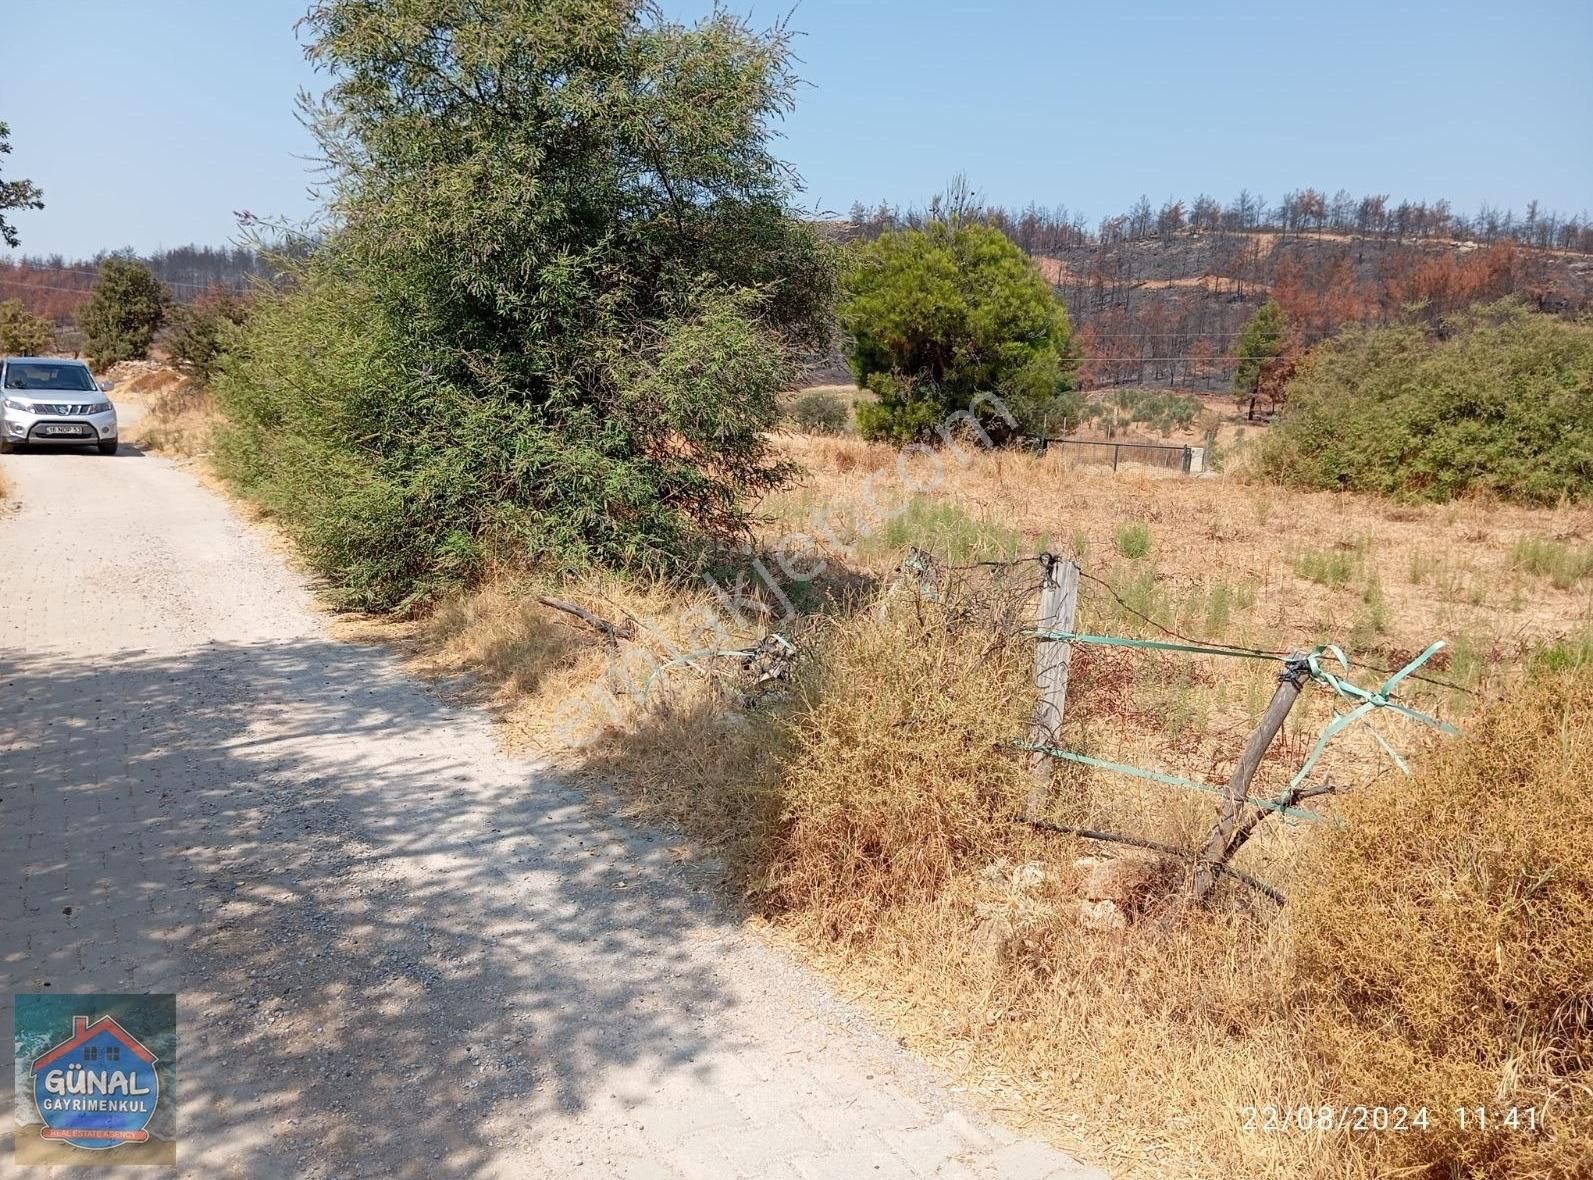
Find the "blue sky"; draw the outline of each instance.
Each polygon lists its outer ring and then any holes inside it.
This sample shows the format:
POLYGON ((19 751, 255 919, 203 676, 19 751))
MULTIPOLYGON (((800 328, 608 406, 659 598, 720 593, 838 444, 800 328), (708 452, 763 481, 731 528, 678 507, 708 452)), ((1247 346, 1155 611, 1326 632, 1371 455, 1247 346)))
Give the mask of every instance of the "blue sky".
MULTIPOLYGON (((1450 201, 1468 213, 1484 202, 1521 209, 1532 198, 1564 213, 1593 210, 1593 5, 1584 0, 1521 0, 1513 4, 1395 0, 1374 4, 1031 2, 920 0, 804 0, 792 13, 805 85, 780 149, 808 181, 807 203, 843 212, 853 200, 921 203, 961 169, 990 201, 1068 205, 1094 221, 1147 194, 1153 203, 1206 191, 1226 201, 1243 186, 1271 197, 1305 186, 1450 201)), ((90 254, 99 249, 234 241, 234 210, 297 218, 310 212, 309 140, 294 118, 293 94, 314 81, 292 30, 307 0, 57 0, 10 6, 0 115, 13 129, 4 175, 31 177, 45 189, 46 211, 17 215, 25 253, 90 254)), ((670 13, 688 17, 708 7, 692 0, 669 0, 670 13)), ((753 19, 767 22, 787 8, 754 6, 753 19)))

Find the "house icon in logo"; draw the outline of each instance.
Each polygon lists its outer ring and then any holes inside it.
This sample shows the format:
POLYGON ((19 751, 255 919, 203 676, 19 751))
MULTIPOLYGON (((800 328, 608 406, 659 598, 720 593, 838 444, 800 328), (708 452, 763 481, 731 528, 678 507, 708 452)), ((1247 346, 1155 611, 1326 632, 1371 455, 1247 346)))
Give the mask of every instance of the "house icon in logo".
POLYGON ((73 1016, 73 1035, 34 1060, 31 1069, 36 1104, 45 1126, 40 1135, 41 1139, 61 1141, 90 1150, 106 1150, 124 1143, 141 1143, 148 1139, 147 1127, 160 1097, 155 1055, 108 1014, 91 1023, 87 1016, 73 1016))

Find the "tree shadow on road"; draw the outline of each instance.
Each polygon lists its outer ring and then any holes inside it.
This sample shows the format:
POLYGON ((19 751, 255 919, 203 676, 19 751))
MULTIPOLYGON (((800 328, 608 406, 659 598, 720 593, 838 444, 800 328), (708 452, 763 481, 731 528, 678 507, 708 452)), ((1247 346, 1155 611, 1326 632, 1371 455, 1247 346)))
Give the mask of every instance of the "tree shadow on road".
POLYGON ((621 1111, 674 1071, 694 1071, 713 1017, 734 1003, 697 947, 724 934, 729 916, 671 865, 655 839, 593 814, 569 788, 498 755, 482 718, 434 699, 372 650, 317 640, 106 656, 0 653, 0 892, 8 912, 0 942, 0 979, 8 991, 178 991, 181 1175, 458 1177, 494 1174, 505 1158, 594 1107, 621 1111))

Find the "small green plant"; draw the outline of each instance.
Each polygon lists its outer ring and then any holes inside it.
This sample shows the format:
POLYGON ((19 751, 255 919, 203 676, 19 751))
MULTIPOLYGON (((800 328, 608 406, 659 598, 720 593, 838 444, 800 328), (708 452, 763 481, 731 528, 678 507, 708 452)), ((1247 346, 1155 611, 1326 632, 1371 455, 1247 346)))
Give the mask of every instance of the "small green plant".
POLYGON ((1375 573, 1369 578, 1364 589, 1352 625, 1350 640, 1352 650, 1362 651, 1372 646, 1376 638, 1387 631, 1388 613, 1380 582, 1375 573))
POLYGON ((1016 556, 1022 546, 1022 538, 1016 531, 993 522, 976 520, 956 504, 919 496, 914 498, 877 533, 875 546, 894 551, 916 546, 954 562, 989 560, 1016 556))
POLYGON ((1410 554, 1408 569, 1408 580, 1413 585, 1420 585, 1426 582, 1442 564, 1440 560, 1417 549, 1410 554))
POLYGON ((1574 547, 1548 538, 1528 537, 1517 541, 1512 555, 1515 562, 1529 574, 1548 578, 1557 589, 1569 590, 1586 578, 1593 576, 1593 546, 1574 547))
POLYGON ((1533 652, 1529 661, 1531 671, 1539 674, 1558 672, 1593 663, 1593 628, 1578 636, 1540 644, 1533 652))
POLYGON ((799 430, 811 434, 839 434, 847 429, 850 416, 846 403, 839 397, 831 393, 820 391, 813 391, 799 396, 792 406, 791 417, 799 430))
POLYGON ((1253 607, 1255 599, 1254 587, 1244 586, 1234 586, 1224 581, 1218 581, 1207 590, 1204 596, 1204 623, 1208 636, 1217 637, 1227 630, 1234 610, 1246 611, 1253 607))
POLYGON ((1306 551, 1297 556, 1294 563, 1295 572, 1300 577, 1319 584, 1336 587, 1347 585, 1357 576, 1360 566, 1359 556, 1355 551, 1335 549, 1330 551, 1306 551))
POLYGON ((1134 560, 1145 558, 1150 553, 1152 537, 1148 526, 1142 522, 1135 521, 1124 524, 1117 531, 1114 538, 1116 548, 1123 557, 1134 560))

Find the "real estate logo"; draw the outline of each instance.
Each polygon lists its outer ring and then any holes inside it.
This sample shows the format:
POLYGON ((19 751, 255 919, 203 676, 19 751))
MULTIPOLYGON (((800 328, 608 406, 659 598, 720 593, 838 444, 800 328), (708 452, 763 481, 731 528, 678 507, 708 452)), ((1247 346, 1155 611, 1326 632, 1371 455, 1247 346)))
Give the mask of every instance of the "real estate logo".
POLYGON ((17 1110, 16 1163, 106 1162, 113 1163, 175 1163, 175 1121, 171 1107, 176 1044, 174 995, 104 995, 26 994, 16 996, 17 1110), (86 1158, 82 1152, 94 1152, 98 1159, 86 1158))

